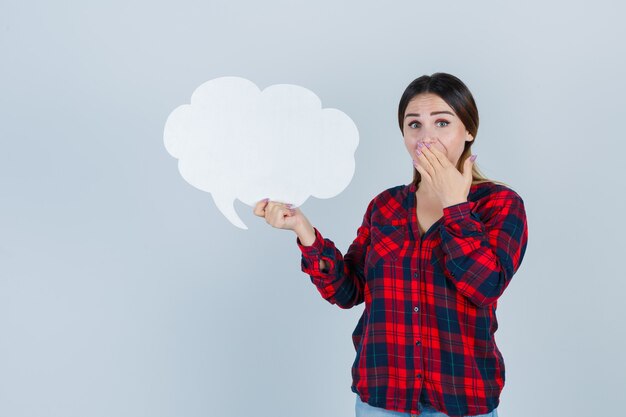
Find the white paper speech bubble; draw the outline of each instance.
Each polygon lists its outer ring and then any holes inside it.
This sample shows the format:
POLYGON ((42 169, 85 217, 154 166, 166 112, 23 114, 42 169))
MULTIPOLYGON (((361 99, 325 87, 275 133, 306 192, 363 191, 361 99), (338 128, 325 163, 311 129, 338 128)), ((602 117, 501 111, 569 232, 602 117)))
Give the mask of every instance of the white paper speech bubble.
POLYGON ((251 81, 238 77, 220 77, 204 83, 193 92, 190 104, 181 105, 172 111, 165 124, 164 141, 167 151, 178 160, 178 169, 184 179, 198 189, 211 193, 217 207, 232 224, 243 229, 248 229, 234 209, 235 198, 252 207, 264 197, 299 206, 310 196, 329 198, 336 196, 351 182, 355 168, 354 154, 359 142, 358 131, 353 121, 338 109, 322 108, 320 99, 310 90, 296 85, 280 84, 269 86, 262 91, 251 81))

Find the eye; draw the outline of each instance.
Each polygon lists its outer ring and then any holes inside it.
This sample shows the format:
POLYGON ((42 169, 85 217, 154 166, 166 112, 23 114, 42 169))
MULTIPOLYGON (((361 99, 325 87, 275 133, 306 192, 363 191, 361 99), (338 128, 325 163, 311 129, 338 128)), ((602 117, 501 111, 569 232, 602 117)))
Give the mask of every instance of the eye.
POLYGON ((440 120, 436 122, 436 124, 439 128, 440 127, 444 127, 450 124, 448 121, 442 120, 440 120), (440 124, 440 123, 444 123, 444 125, 442 126, 440 124))
POLYGON ((414 129, 418 127, 419 126, 419 122, 415 121, 411 121, 413 122, 409 122, 408 126, 414 129))

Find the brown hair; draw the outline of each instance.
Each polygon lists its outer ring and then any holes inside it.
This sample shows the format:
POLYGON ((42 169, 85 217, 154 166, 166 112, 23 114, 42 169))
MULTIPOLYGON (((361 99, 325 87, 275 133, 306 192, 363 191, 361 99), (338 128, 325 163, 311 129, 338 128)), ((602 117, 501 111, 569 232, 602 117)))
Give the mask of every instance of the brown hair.
MULTIPOLYGON (((430 93, 437 95, 451 107, 474 139, 465 142, 465 146, 457 164, 457 169, 461 172, 465 161, 471 154, 471 147, 476 139, 479 122, 479 117, 477 107, 473 97, 466 85, 458 78, 450 74, 438 72, 431 75, 424 75, 411 82, 405 90, 400 100, 398 110, 398 120, 400 129, 403 135, 403 123, 406 109, 410 101, 419 94, 430 93)), ((507 184, 487 178, 474 163, 472 170, 472 184, 487 182, 492 182, 507 186, 507 184)), ((418 185, 421 180, 421 174, 413 167, 413 184, 418 185)))

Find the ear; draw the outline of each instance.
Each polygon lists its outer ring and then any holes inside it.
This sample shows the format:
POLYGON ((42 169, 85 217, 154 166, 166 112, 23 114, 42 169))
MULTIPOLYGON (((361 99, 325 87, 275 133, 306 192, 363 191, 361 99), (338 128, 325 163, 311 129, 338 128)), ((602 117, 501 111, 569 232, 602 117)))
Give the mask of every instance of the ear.
POLYGON ((469 131, 466 131, 467 142, 468 141, 470 142, 474 140, 474 138, 469 131))

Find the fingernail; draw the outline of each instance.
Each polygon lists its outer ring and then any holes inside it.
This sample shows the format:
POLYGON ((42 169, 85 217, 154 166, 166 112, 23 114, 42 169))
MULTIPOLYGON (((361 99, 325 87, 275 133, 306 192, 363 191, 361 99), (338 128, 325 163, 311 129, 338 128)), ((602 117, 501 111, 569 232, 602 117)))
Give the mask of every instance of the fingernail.
POLYGON ((476 159, 477 157, 477 153, 476 155, 472 155, 470 158, 470 159, 473 163, 476 159))
POLYGON ((269 201, 269 198, 265 198, 260 201, 265 202, 269 201))
POLYGON ((431 147, 431 144, 430 143, 426 143, 426 147, 429 148, 431 147))
POLYGON ((419 150, 420 149, 424 146, 422 142, 419 142, 417 146, 418 146, 419 150))
POLYGON ((416 150, 416 154, 419 155, 423 154, 421 153, 420 150, 416 150))
POLYGON ((293 206, 293 204, 286 204, 284 205, 288 208, 292 208, 293 206))

